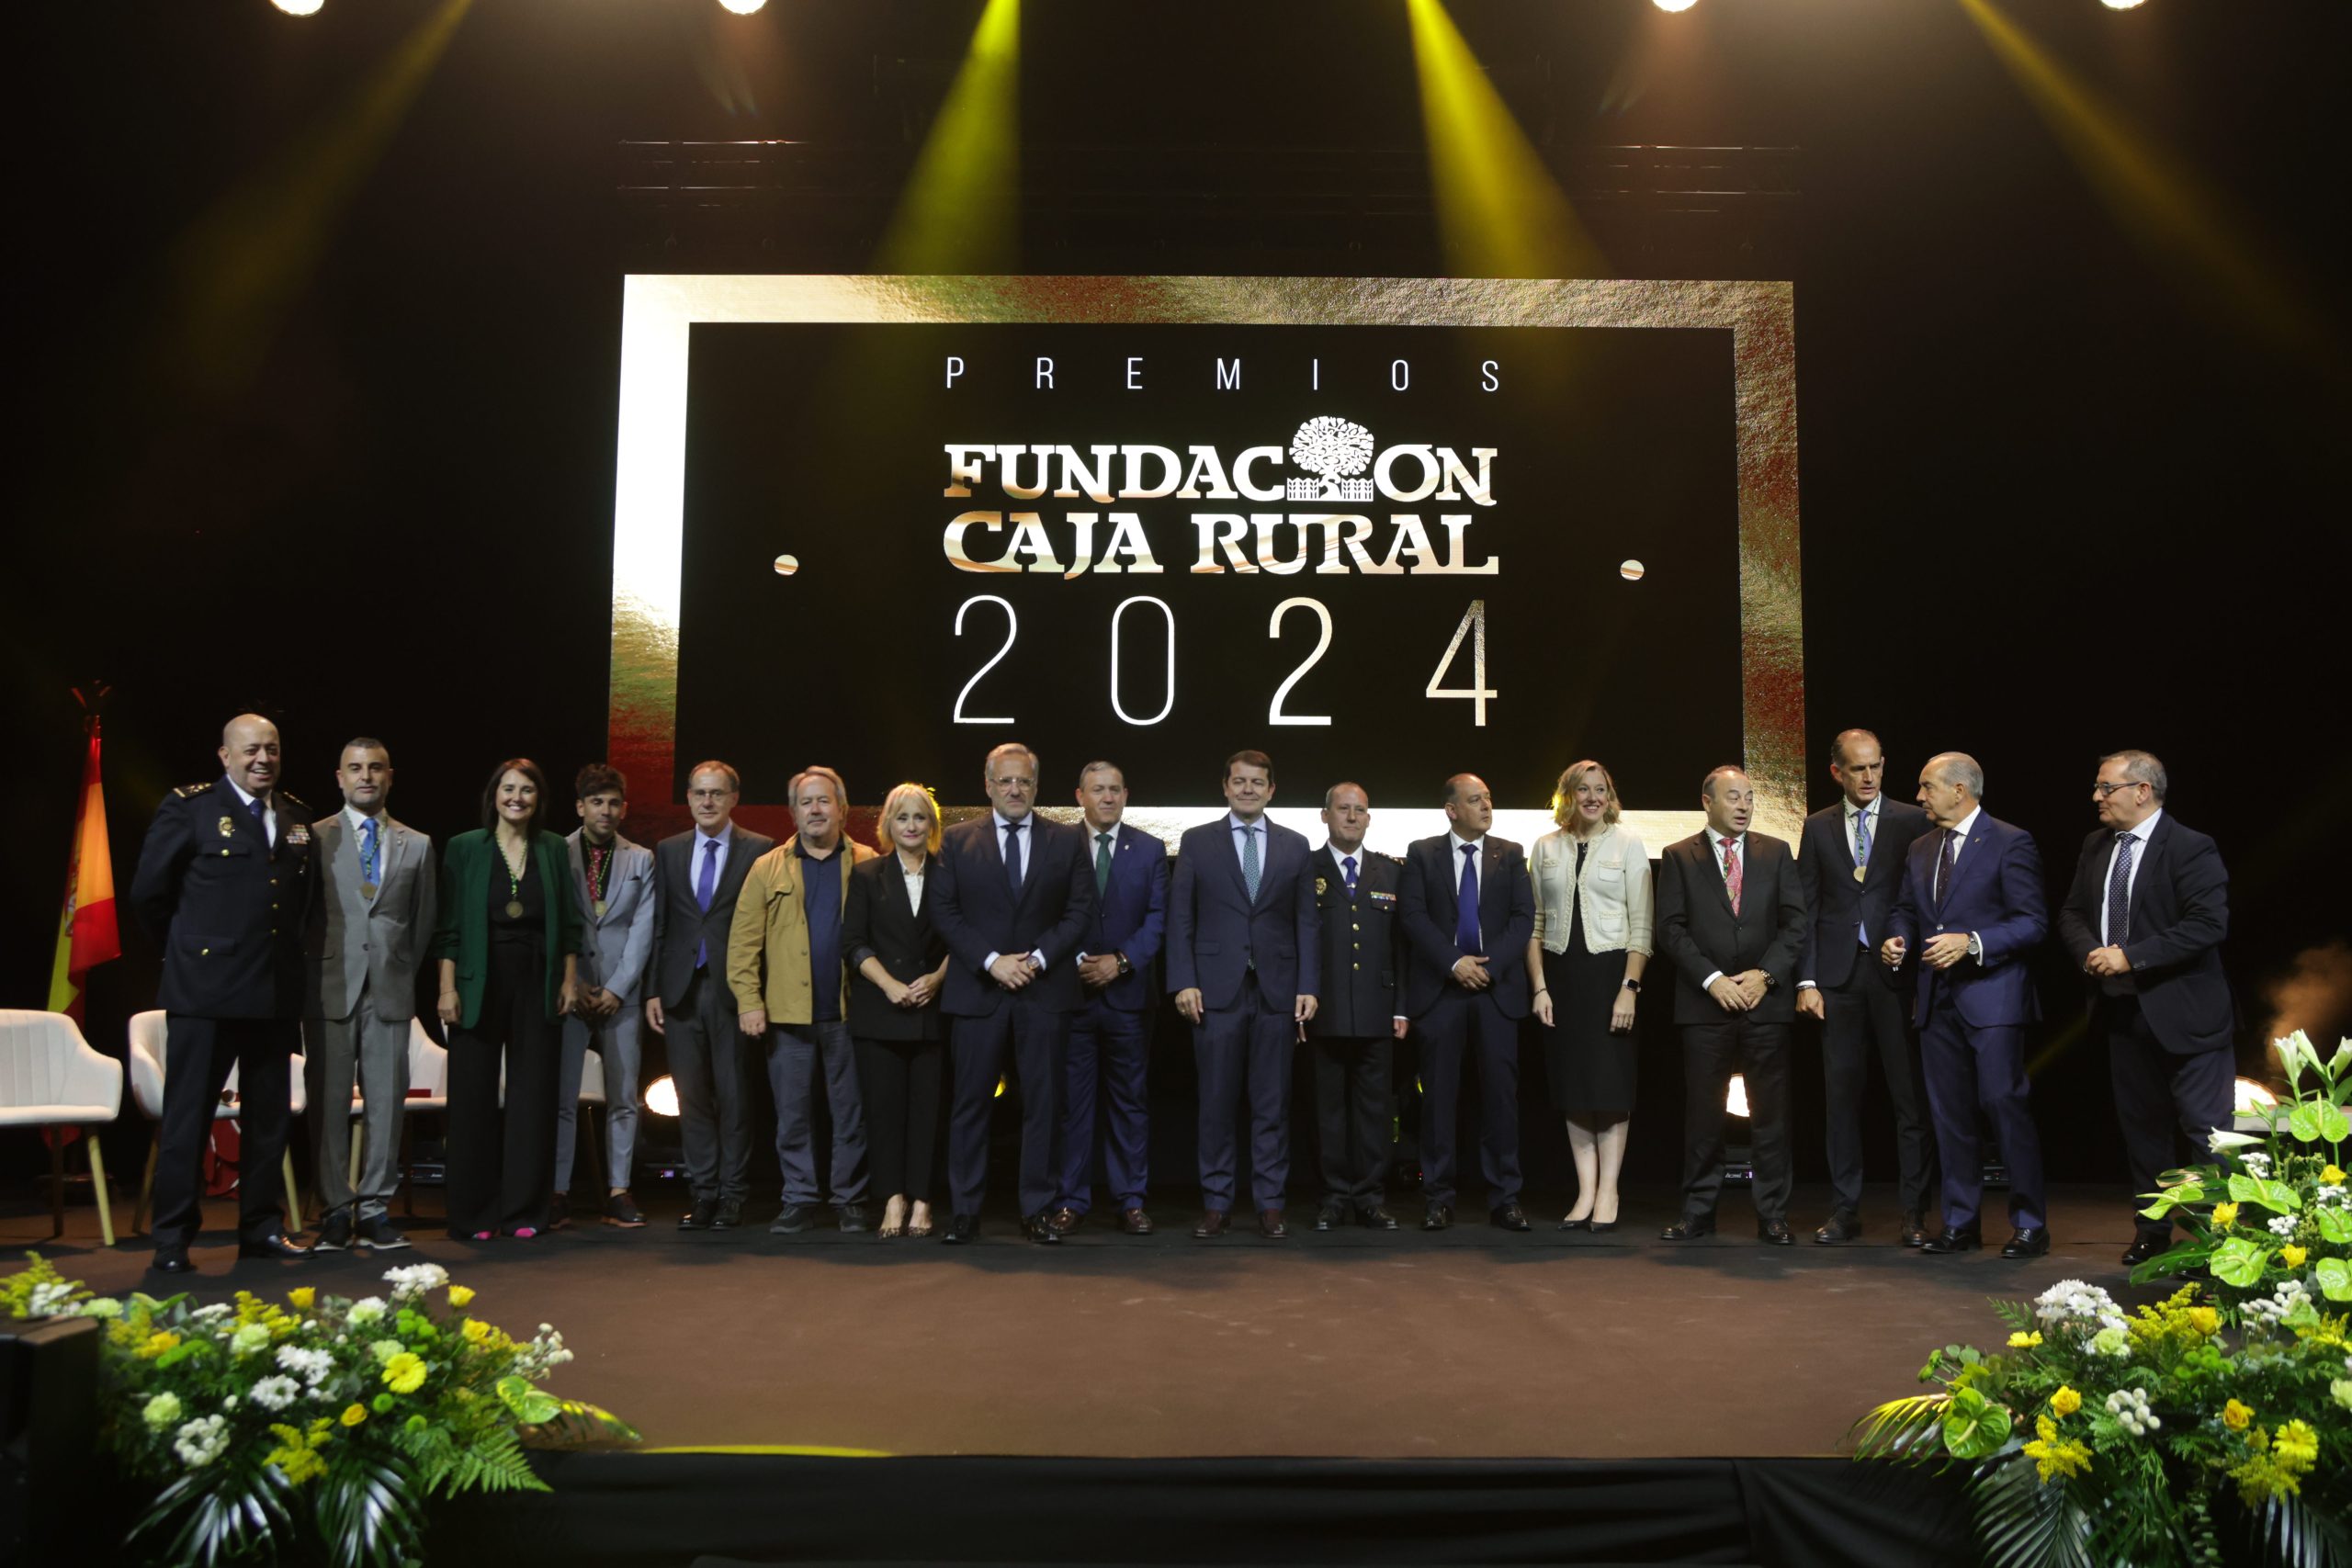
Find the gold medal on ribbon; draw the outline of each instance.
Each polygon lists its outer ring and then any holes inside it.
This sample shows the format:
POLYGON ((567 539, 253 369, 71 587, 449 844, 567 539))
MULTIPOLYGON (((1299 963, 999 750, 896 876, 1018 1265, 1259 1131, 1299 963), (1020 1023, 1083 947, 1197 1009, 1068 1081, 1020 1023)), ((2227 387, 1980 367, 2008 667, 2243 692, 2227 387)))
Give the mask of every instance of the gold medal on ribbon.
POLYGON ((509 919, 521 919, 525 912, 524 904, 518 899, 512 899, 505 905, 505 912, 509 919))
POLYGON ((361 886, 361 892, 365 899, 371 900, 376 897, 379 891, 379 886, 372 882, 363 882, 361 886))
POLYGON ((593 904, 593 912, 595 918, 600 919, 605 915, 607 908, 607 901, 603 898, 596 898, 593 904))
POLYGON ((1853 872, 1853 879, 1858 883, 1864 882, 1866 875, 1866 867, 1862 865, 1857 865, 1853 872))

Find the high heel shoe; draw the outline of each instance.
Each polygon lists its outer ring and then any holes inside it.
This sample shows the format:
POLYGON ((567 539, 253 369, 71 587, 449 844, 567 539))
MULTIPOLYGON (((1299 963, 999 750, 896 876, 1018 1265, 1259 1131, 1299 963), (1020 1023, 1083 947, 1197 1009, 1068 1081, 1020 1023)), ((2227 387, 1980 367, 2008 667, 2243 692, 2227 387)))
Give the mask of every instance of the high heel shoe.
POLYGON ((1571 1231, 1591 1229, 1591 1221, 1588 1218, 1565 1217, 1558 1224, 1557 1229, 1561 1231, 1571 1231))
POLYGON ((1585 1222, 1585 1228, 1594 1234, 1604 1234, 1614 1231, 1619 1226, 1619 1222, 1613 1220, 1609 1222, 1590 1221, 1585 1222))

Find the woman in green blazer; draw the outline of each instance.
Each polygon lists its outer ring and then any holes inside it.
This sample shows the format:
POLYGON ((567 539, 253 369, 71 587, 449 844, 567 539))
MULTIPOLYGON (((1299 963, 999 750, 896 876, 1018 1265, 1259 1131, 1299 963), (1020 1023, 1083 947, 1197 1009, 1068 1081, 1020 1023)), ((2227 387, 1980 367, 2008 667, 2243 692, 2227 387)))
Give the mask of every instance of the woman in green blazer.
POLYGON ((484 1242, 501 1232, 528 1240, 548 1227, 561 1018, 578 1000, 576 967, 583 930, 571 893, 563 839, 537 826, 547 784, 537 764, 520 757, 499 763, 482 792, 482 829, 457 835, 445 845, 435 955, 439 959, 439 1016, 448 1030, 447 1194, 450 1232, 484 1242), (507 1107, 501 1128, 502 1055, 507 1107))

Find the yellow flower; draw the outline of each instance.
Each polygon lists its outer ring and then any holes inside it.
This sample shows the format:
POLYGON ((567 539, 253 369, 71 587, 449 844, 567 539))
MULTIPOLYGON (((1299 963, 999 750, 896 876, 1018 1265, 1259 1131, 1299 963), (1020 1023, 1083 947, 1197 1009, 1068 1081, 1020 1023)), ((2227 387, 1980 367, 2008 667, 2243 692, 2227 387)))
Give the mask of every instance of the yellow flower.
POLYGON ((2012 1333, 2007 1341, 2008 1348, 2028 1348, 2040 1346, 2043 1343, 2043 1337, 2038 1332, 2017 1331, 2012 1333))
POLYGON ((288 1292, 288 1301, 293 1306, 306 1313, 312 1310, 316 1296, 315 1287, 304 1286, 296 1288, 288 1292))
POLYGON ((2284 1469, 2298 1474, 2307 1472, 2315 1462, 2318 1454, 2316 1432, 2309 1424, 2301 1420, 2291 1420, 2279 1427, 2274 1435, 2273 1452, 2284 1469))
POLYGON ((2346 1172, 2333 1164, 2329 1164, 2320 1172, 2319 1179, 2322 1183, 2329 1185, 2343 1185, 2346 1179, 2346 1172))
POLYGON ((2307 1249, 2301 1246, 2290 1244, 2282 1248, 2280 1256, 2286 1266, 2291 1269, 2300 1269, 2307 1258, 2307 1249))
POLYGON ((2060 1417, 2070 1416, 2081 1408, 2081 1396, 2069 1386, 2062 1386, 2052 1395, 2050 1403, 2053 1413, 2060 1417))
POLYGON ((2187 1315, 2188 1321, 2199 1335, 2210 1337, 2218 1332, 2220 1322, 2218 1312, 2215 1308, 2199 1306, 2188 1309, 2187 1315))
POLYGON ((447 1296, 451 1306, 462 1308, 469 1304, 477 1293, 470 1288, 460 1285, 453 1284, 447 1288, 447 1296))
POLYGON ((2068 1477, 2084 1472, 2089 1468, 2090 1455, 2086 1447, 2079 1441, 2060 1441, 2054 1423, 2046 1416, 2036 1418, 2038 1440, 2023 1445, 2023 1455, 2036 1461, 2039 1479, 2046 1483, 2055 1475, 2068 1477))
POLYGON ((2216 1205, 2211 1215, 2211 1223, 2217 1228, 2229 1226, 2235 1223, 2240 1209, 2234 1201, 2225 1201, 2216 1205))
POLYGON ((138 1349, 137 1354, 143 1359, 154 1359, 181 1344, 180 1337, 173 1332, 159 1330, 153 1332, 138 1349))
POLYGON ((363 1423, 367 1420, 368 1413, 364 1405, 355 1403, 346 1407, 340 1418, 342 1425, 346 1427, 355 1427, 363 1423))
POLYGON ((469 1318, 462 1325, 461 1335, 468 1343, 479 1347, 486 1341, 492 1331, 492 1325, 481 1320, 469 1318))
POLYGON ((2227 1401, 2222 1415, 2223 1425, 2233 1430, 2243 1430, 2246 1428, 2254 1413, 2252 1408, 2233 1398, 2227 1401))
POLYGON ((384 1369, 381 1381, 395 1393, 403 1394, 413 1393, 421 1387, 426 1376, 425 1363, 413 1353, 404 1351, 390 1359, 384 1369))

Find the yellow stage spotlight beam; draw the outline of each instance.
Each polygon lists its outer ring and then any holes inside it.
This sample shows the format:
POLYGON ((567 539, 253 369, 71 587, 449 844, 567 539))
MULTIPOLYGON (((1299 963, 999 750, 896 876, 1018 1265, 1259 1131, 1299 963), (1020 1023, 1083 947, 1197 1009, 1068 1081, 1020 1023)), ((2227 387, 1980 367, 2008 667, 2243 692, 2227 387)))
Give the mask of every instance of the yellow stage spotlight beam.
POLYGON ((2184 170, 2174 167, 2150 135, 2030 37, 1990 0, 1958 0, 1962 7, 2051 128, 2097 195, 2123 226, 2163 258, 2185 265, 2216 288, 2222 299, 2283 346, 2314 347, 2324 329, 2287 282, 2256 254, 2250 243, 2234 234, 2222 205, 2184 170))
POLYGON ((880 243, 876 262, 884 271, 916 274, 1001 273, 1019 270, 1019 0, 987 0, 966 55, 931 128, 880 243))
POLYGON ((227 397, 248 383, 261 363, 284 309, 315 272, 336 220, 380 157, 441 57, 472 0, 443 0, 368 76, 350 103, 308 134, 275 166, 228 193, 181 236, 172 254, 174 307, 165 335, 167 379, 209 398, 227 397))
POLYGON ((1459 276, 1529 277, 1584 277, 1607 276, 1604 259, 1566 196, 1475 58, 1441 0, 1407 0, 1433 189, 1447 269, 1459 276))

